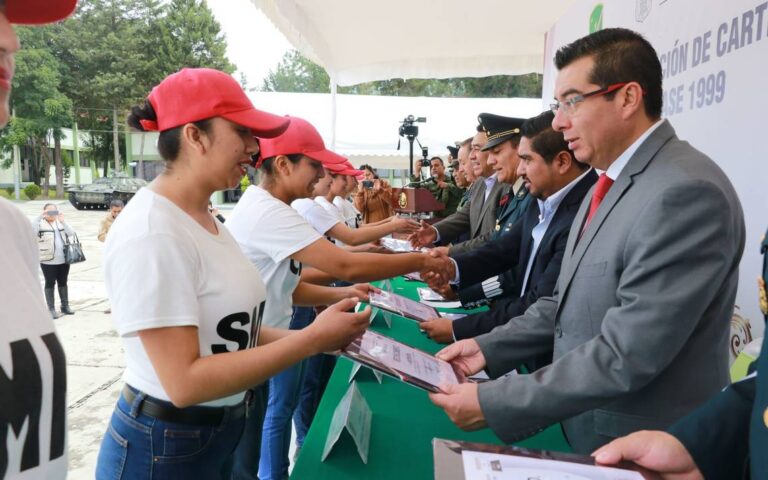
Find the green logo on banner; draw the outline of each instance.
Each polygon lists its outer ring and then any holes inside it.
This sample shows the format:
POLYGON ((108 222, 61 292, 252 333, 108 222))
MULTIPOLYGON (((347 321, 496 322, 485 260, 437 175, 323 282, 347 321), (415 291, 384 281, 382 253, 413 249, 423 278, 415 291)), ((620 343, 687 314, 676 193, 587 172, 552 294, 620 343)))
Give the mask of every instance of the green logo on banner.
POLYGON ((603 29, 603 4, 599 3, 594 8, 591 14, 589 21, 589 32, 590 34, 603 29))

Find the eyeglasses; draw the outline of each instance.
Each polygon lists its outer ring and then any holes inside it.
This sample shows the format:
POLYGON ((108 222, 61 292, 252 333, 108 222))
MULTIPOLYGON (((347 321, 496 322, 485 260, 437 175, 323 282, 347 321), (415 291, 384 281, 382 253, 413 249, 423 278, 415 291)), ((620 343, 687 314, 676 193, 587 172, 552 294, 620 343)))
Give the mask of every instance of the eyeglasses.
POLYGON ((561 102, 556 100, 555 102, 550 104, 550 110, 556 115, 561 109, 564 114, 569 115, 573 113, 576 109, 576 105, 591 97, 595 97, 605 95, 614 92, 631 82, 621 82, 587 93, 573 96, 568 99, 561 102))

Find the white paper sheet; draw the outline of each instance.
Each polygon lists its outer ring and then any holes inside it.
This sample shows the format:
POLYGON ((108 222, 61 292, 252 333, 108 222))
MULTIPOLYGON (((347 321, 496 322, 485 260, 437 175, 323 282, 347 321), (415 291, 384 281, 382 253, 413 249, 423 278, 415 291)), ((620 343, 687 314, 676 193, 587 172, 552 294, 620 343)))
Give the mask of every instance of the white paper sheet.
POLYGON ((465 480, 622 480, 643 480, 642 475, 636 471, 575 463, 510 455, 470 451, 464 450, 462 456, 465 476, 465 480))

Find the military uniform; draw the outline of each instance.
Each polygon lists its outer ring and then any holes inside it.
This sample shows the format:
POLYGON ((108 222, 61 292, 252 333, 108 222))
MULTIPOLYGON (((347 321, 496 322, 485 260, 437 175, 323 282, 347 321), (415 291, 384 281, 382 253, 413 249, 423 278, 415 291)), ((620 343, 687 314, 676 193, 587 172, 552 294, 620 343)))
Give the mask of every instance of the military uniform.
MULTIPOLYGON (((706 479, 733 479, 746 478, 759 479, 768 479, 768 394, 768 349, 764 342, 754 373, 733 384, 672 426, 668 431, 683 443, 706 479)), ((765 316, 768 306, 764 301, 765 293, 764 285, 768 282, 768 232, 762 241, 761 250, 763 257, 763 274, 761 280, 761 308, 765 316)))
POLYGON ((522 179, 519 179, 515 186, 513 186, 512 190, 500 199, 495 228, 491 236, 491 240, 495 239, 511 230, 513 224, 520 219, 532 200, 527 188, 523 184, 522 179))
POLYGON ((435 216, 439 218, 444 218, 454 213, 457 209, 464 193, 464 190, 454 184, 452 180, 445 176, 444 182, 447 184, 446 188, 441 188, 434 182, 428 184, 424 187, 430 191, 437 201, 444 204, 445 208, 442 210, 434 212, 435 216))
MULTIPOLYGON (((496 215, 495 225, 488 238, 490 242, 511 231, 514 224, 522 218, 532 201, 531 197, 521 178, 518 178, 515 183, 499 200, 496 215)), ((464 307, 473 308, 488 304, 495 298, 504 294, 506 288, 516 284, 516 274, 514 269, 488 279, 484 282, 472 284, 458 290, 458 294, 464 307)), ((524 119, 482 113, 477 119, 488 137, 488 141, 482 150, 489 150, 507 141, 512 140, 519 135, 524 119)))

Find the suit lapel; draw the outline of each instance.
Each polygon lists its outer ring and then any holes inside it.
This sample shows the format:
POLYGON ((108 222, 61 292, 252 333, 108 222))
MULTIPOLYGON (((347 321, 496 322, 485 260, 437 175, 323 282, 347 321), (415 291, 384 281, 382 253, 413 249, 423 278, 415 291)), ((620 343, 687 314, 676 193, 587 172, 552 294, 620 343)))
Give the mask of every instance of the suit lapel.
POLYGON ((566 268, 561 276, 561 281, 559 287, 560 298, 564 298, 568 288, 582 259, 590 245, 600 231, 603 224, 626 192, 633 185, 633 177, 641 173, 666 142, 676 135, 669 122, 665 120, 640 146, 631 158, 609 190, 589 224, 582 234, 581 232, 589 207, 594 189, 594 185, 584 198, 570 231, 564 264, 566 268), (569 259, 568 252, 572 252, 569 259))
POLYGON ((486 186, 482 177, 475 182, 478 182, 477 186, 474 190, 470 198, 470 228, 474 231, 475 226, 480 216, 480 212, 483 206, 484 193, 486 189, 486 186))
POLYGON ((486 201, 483 202, 482 207, 477 218, 477 222, 473 227, 471 234, 474 237, 477 233, 483 223, 482 220, 486 214, 488 210, 490 205, 498 202, 498 192, 503 188, 503 184, 497 180, 494 184, 488 196, 486 201))

